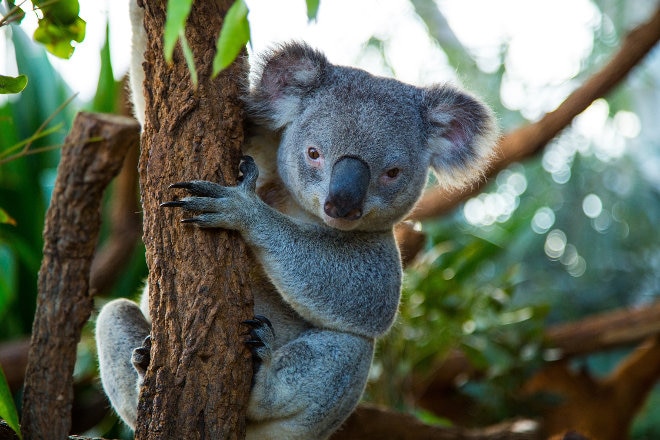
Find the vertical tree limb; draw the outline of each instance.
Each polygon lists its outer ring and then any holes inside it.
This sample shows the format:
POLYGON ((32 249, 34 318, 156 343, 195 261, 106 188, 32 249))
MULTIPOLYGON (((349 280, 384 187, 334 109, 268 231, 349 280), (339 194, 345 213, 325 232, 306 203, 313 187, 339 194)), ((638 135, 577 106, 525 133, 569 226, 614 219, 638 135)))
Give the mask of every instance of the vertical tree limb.
POLYGON ((146 104, 139 168, 144 220, 144 238, 149 275, 152 334, 151 361, 141 393, 135 438, 210 439, 243 438, 245 429, 244 414, 249 394, 252 369, 249 352, 243 344, 245 329, 240 322, 252 316, 252 298, 248 286, 248 272, 250 265, 245 246, 238 234, 220 230, 203 230, 180 224, 181 212, 159 209, 160 203, 175 198, 177 194, 168 188, 169 184, 187 180, 202 179, 235 185, 243 138, 241 87, 247 72, 243 63, 235 63, 213 80, 211 76, 215 41, 231 0, 195 1, 188 22, 186 36, 195 58, 200 83, 194 89, 181 51, 176 47, 173 64, 168 65, 163 58, 162 36, 166 13, 166 1, 145 2, 145 26, 148 44, 143 65, 145 72, 144 93, 146 104))
POLYGON ((22 428, 25 438, 42 440, 67 438, 71 424, 72 378, 76 357, 76 347, 82 327, 89 317, 93 306, 88 287, 90 265, 97 241, 101 222, 100 207, 104 190, 121 166, 127 149, 138 141, 139 127, 133 120, 121 117, 80 113, 76 118, 63 148, 56 181, 45 223, 43 259, 39 273, 37 305, 27 366, 23 406, 22 428))

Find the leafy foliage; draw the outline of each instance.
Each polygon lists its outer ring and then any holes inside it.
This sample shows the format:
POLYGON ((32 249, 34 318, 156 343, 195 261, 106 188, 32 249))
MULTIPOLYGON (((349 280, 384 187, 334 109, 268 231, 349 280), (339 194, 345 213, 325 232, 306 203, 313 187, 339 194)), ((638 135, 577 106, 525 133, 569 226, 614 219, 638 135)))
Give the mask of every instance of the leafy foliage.
POLYGON ((22 439, 17 411, 3 371, 0 367, 0 419, 5 420, 10 427, 15 431, 20 439, 22 439))
POLYGON ((213 74, 216 75, 230 65, 250 39, 250 32, 249 23, 247 19, 248 10, 247 6, 243 0, 236 0, 227 13, 216 45, 217 50, 213 65, 213 74))
POLYGON ((28 80, 26 75, 20 75, 16 77, 12 77, 8 76, 0 75, 0 94, 13 94, 21 92, 27 85, 28 80))
POLYGON ((74 51, 74 47, 71 42, 81 43, 85 36, 86 22, 78 16, 80 8, 78 0, 35 0, 34 5, 40 9, 43 15, 39 20, 38 27, 35 31, 34 36, 35 41, 42 43, 46 48, 50 52, 57 57, 67 59, 71 57, 74 51))

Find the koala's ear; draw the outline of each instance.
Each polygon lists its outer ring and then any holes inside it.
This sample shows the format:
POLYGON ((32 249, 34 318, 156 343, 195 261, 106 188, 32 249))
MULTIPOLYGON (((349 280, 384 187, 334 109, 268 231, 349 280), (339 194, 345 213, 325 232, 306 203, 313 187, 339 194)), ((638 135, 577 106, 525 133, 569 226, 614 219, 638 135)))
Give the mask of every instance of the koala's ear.
POLYGON ((247 109, 251 116, 267 124, 273 129, 281 128, 292 121, 302 110, 302 102, 305 97, 313 93, 322 83, 330 65, 326 57, 320 52, 303 43, 293 43, 283 45, 265 56, 257 68, 255 84, 246 98, 247 109))
POLYGON ((431 156, 430 163, 442 185, 453 187, 461 187, 481 178, 485 169, 493 155, 499 134, 493 114, 488 107, 476 98, 451 86, 443 85, 424 89, 422 101, 422 110, 427 130, 427 140, 431 156))

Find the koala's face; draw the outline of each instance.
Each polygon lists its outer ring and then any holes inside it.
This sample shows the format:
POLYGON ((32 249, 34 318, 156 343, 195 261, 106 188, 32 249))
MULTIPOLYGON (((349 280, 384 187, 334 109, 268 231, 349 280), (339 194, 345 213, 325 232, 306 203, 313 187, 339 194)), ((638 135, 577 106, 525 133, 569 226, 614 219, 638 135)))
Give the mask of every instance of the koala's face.
POLYGON ((315 94, 313 99, 308 100, 301 113, 285 128, 278 154, 278 168, 283 181, 290 193, 305 210, 331 227, 343 230, 388 230, 409 211, 419 196, 426 180, 430 157, 425 145, 422 120, 414 104, 417 92, 411 87, 402 87, 399 83, 371 76, 359 71, 349 71, 351 81, 337 80, 334 85, 315 94))
POLYGON ((429 167, 436 171, 441 185, 461 186, 480 176, 492 152, 497 132, 491 112, 478 100, 452 87, 444 86, 421 88, 390 79, 378 78, 360 70, 330 64, 322 54, 303 44, 294 43, 282 47, 265 59, 257 82, 246 98, 247 109, 252 117, 276 130, 282 130, 282 139, 278 152, 278 169, 285 186, 301 207, 331 227, 343 230, 385 230, 404 217, 417 200, 425 183, 429 167))

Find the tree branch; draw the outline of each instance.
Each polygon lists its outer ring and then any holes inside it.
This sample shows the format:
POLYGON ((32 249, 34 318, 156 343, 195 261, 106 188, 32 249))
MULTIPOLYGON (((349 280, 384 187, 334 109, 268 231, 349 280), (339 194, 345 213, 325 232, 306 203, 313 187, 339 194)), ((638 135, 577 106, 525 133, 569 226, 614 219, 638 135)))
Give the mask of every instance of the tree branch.
POLYGON ((457 427, 442 427, 427 425, 410 415, 362 403, 354 412, 339 430, 332 436, 331 440, 349 439, 370 440, 390 439, 395 440, 425 440, 429 439, 440 440, 539 440, 543 439, 539 423, 531 420, 519 420, 505 423, 482 429, 468 429, 457 427))
MULTIPOLYGON (((610 62, 567 97, 565 101, 555 110, 547 114, 537 122, 520 128, 504 136, 499 142, 499 154, 486 173, 490 177, 514 162, 530 157, 540 152, 548 142, 569 124, 573 118, 582 112, 595 100, 609 93, 644 57, 660 39, 660 8, 658 8, 650 20, 631 31, 624 40, 621 46, 610 62)), ((460 190, 452 190, 438 187, 427 191, 409 218, 420 221, 435 218, 449 212, 464 200, 478 193, 486 183, 485 179, 471 188, 460 190)))
POLYGON ((26 439, 61 439, 68 435, 71 423, 72 377, 76 356, 76 347, 82 327, 89 317, 93 304, 88 289, 90 264, 97 242, 101 219, 99 210, 103 192, 110 181, 118 172, 128 147, 137 142, 139 127, 135 121, 117 116, 79 113, 74 121, 72 129, 65 142, 44 230, 44 255, 39 273, 37 305, 27 366, 23 405, 22 427, 26 439))

